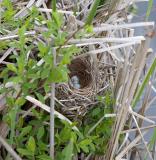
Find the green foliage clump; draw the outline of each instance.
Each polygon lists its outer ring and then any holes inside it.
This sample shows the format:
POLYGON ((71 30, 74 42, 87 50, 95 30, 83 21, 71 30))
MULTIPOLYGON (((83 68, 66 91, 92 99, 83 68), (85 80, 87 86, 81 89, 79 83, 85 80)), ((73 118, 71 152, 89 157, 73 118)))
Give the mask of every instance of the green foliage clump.
MULTIPOLYGON (((38 11, 35 7, 30 11, 28 16, 22 19, 14 18, 16 12, 9 0, 4 0, 2 4, 5 9, 1 17, 2 23, 0 31, 5 36, 5 28, 13 30, 16 28, 18 29, 18 38, 16 39, 3 41, 0 45, 0 53, 10 47, 15 49, 15 53, 7 57, 9 62, 0 72, 0 79, 2 83, 2 87, 0 89, 0 94, 6 94, 6 106, 7 110, 5 115, 1 118, 6 122, 10 128, 8 137, 8 141, 10 145, 14 146, 15 150, 19 153, 22 158, 30 160, 50 160, 49 153, 49 124, 48 124, 50 117, 42 110, 35 108, 31 109, 31 113, 27 115, 23 114, 30 108, 30 104, 25 99, 26 95, 31 95, 37 98, 43 103, 49 103, 45 97, 50 91, 50 85, 52 82, 59 83, 68 81, 68 65, 71 62, 72 56, 80 51, 75 45, 67 48, 62 48, 68 39, 68 34, 64 32, 60 32, 63 22, 62 17, 55 9, 55 1, 53 1, 53 8, 52 19, 47 20, 38 11), (47 31, 37 33, 33 36, 26 36, 25 33, 35 29, 35 24, 39 26, 45 26, 49 29, 47 31), (35 37, 42 35, 42 41, 37 41, 37 45, 35 37), (7 83, 12 83, 14 87, 6 87, 7 83), (41 59, 44 63, 39 63, 41 59), (53 62, 57 59, 56 63, 53 62), (17 95, 14 98, 13 95, 17 95)), ((93 155, 100 154, 105 154, 106 146, 110 137, 111 131, 112 119, 105 118, 99 123, 98 121, 108 113, 112 113, 112 103, 110 93, 108 92, 105 97, 100 95, 98 98, 99 104, 94 109, 90 110, 86 116, 87 118, 81 122, 83 124, 78 126, 77 122, 76 122, 71 125, 65 121, 56 118, 55 125, 55 150, 56 160, 71 160, 75 155, 79 156, 82 152, 84 155, 93 154, 93 155), (72 127, 76 124, 80 130, 76 132, 72 127), (93 127, 97 123, 98 123, 90 133, 89 129, 93 127)), ((92 27, 87 27, 90 32, 92 27)))

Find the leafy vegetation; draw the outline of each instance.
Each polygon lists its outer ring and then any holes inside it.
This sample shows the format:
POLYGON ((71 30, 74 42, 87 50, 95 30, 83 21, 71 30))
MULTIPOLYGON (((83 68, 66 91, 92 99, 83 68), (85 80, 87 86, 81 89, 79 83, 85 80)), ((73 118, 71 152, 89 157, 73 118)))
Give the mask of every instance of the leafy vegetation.
MULTIPOLYGON (((155 57, 153 62, 144 76, 141 71, 145 69, 146 46, 146 37, 140 36, 134 36, 134 27, 153 25, 153 23, 133 23, 129 24, 128 15, 137 12, 136 6, 128 1, 124 1, 124 5, 118 0, 95 0, 91 5, 89 1, 72 5, 67 2, 52 0, 51 6, 52 10, 47 9, 48 4, 42 3, 42 7, 38 4, 42 1, 32 1, 16 4, 9 0, 3 0, 0 4, 1 9, 0 22, 0 59, 0 127, 2 122, 8 130, 5 133, 0 153, 0 158, 9 159, 10 156, 19 156, 23 159, 32 160, 54 160, 53 155, 53 147, 49 142, 54 136, 55 142, 54 146, 55 160, 87 160, 103 158, 109 160, 125 158, 132 156, 132 146, 138 146, 139 138, 141 138, 150 157, 151 157, 149 149, 154 148, 155 140, 155 129, 149 145, 146 145, 142 131, 146 128, 141 128, 144 121, 154 123, 146 116, 145 111, 149 104, 154 102, 150 96, 151 86, 155 89, 152 85, 150 86, 141 108, 139 112, 134 109, 137 105, 147 86, 155 72, 156 62, 155 57), (81 88, 80 78, 72 65, 73 62, 80 64, 74 68, 80 68, 80 75, 86 84, 81 88), (73 76, 76 80, 81 89, 74 88, 74 84, 71 86, 73 76), (53 99, 56 103, 54 113, 49 107, 53 99), (51 125, 52 118, 51 113, 55 115, 55 125, 51 125), (54 82, 56 97, 52 97, 53 87, 54 82), (129 137, 131 131, 136 133, 134 138, 129 137), (51 134, 51 127, 54 127, 55 134, 51 134), (78 94, 83 90, 85 94, 78 94), (11 147, 12 153, 8 152, 11 147), (108 22, 105 27, 106 19, 108 22), (74 70, 72 73, 71 68, 74 70)), ((146 16, 147 21, 153 5, 153 0, 149 0, 146 16)), ((146 35, 151 39, 154 32, 150 32, 146 35)), ((0 144, 3 137, 0 133, 0 144)), ((155 125, 146 127, 152 129, 155 125)))
MULTIPOLYGON (((62 17, 56 10, 56 1, 53 1, 53 6, 52 19, 45 19, 34 6, 28 16, 22 19, 13 18, 16 12, 9 0, 4 0, 2 6, 6 9, 1 18, 2 22, 0 30, 2 34, 5 34, 5 29, 10 29, 18 28, 18 37, 17 39, 2 41, 0 48, 0 52, 9 47, 16 49, 16 54, 10 55, 8 59, 10 63, 7 64, 0 73, 0 79, 3 85, 0 89, 0 93, 6 95, 6 101, 7 105, 6 114, 2 116, 3 121, 7 123, 9 127, 8 141, 15 149, 19 153, 21 157, 30 160, 50 160, 49 153, 49 115, 42 110, 36 108, 30 108, 29 104, 25 99, 26 95, 31 95, 39 99, 43 103, 50 103, 46 100, 46 96, 50 91, 50 85, 52 82, 59 83, 68 81, 68 73, 69 73, 67 65, 71 63, 72 56, 80 51, 77 47, 73 46, 66 48, 59 48, 56 52, 58 61, 57 65, 53 65, 53 47, 58 47, 63 45, 68 38, 68 34, 60 31, 63 21, 62 17), (30 36, 26 37, 25 33, 34 29, 34 25, 36 23, 40 26, 47 24, 48 31, 41 32, 41 34, 44 39, 36 44, 34 42, 34 38, 30 36), (41 59, 45 62, 39 65, 37 59, 41 59), (31 109, 31 114, 21 114, 31 109), (6 87, 8 83, 13 84, 14 87, 6 87), (14 98, 13 95, 17 95, 14 98)), ((75 156, 79 156, 80 152, 86 155, 91 154, 104 154, 106 150, 107 144, 111 134, 111 127, 113 122, 113 118, 104 118, 105 114, 113 112, 112 94, 108 92, 107 96, 98 96, 99 103, 92 109, 87 114, 81 125, 76 122, 70 124, 57 118, 55 122, 55 146, 56 160, 70 160, 75 156), (72 130, 74 125, 79 126, 79 131, 72 130), (98 123, 92 131, 88 130, 98 123), (102 121, 98 121, 103 117, 102 121)), ((100 1, 98 1, 91 12, 86 24, 90 24, 96 11, 97 6, 100 1)), ((39 33, 35 33, 37 37, 39 33)))

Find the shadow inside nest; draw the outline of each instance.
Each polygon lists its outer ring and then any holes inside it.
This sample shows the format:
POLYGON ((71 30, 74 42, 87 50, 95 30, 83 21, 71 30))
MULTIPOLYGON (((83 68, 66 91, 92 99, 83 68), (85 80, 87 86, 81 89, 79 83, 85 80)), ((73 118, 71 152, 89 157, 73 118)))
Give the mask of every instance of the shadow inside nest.
POLYGON ((69 85, 71 88, 72 89, 79 89, 84 90, 88 88, 92 84, 93 80, 93 79, 90 66, 91 65, 86 59, 82 59, 78 58, 76 59, 74 59, 68 67, 69 71, 70 71, 69 76, 70 80, 69 81, 69 85))

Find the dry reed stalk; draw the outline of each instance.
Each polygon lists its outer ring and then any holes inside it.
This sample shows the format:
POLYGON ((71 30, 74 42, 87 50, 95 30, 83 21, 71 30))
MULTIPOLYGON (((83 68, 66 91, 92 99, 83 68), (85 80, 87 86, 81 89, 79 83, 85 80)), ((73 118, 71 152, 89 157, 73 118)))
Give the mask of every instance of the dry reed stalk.
POLYGON ((147 27, 151 26, 153 28, 155 24, 155 22, 139 22, 137 23, 132 23, 117 25, 104 24, 100 24, 102 25, 98 27, 94 27, 93 30, 95 32, 107 31, 114 30, 122 29, 127 28, 127 29, 130 28, 143 27, 147 26, 147 27))
POLYGON ((149 150, 145 140, 139 126, 137 121, 134 115, 132 115, 132 117, 135 123, 138 130, 139 135, 140 135, 146 150, 151 160, 153 160, 151 153, 149 150))
MULTIPOLYGON (((50 107, 42 103, 34 98, 30 96, 26 96, 26 100, 27 100, 37 106, 50 113, 50 107)), ((72 122, 67 118, 58 112, 56 111, 54 111, 55 116, 59 117, 58 118, 66 121, 70 124, 72 124, 72 122)), ((78 131, 78 128, 76 127, 74 127, 72 128, 78 131)))
MULTIPOLYGON (((132 132, 139 130, 137 128, 133 129, 135 128, 132 129, 124 130, 120 133, 123 134, 127 133, 132 132)), ((149 130, 151 128, 155 128, 156 126, 156 125, 150 125, 146 127, 141 127, 140 130, 149 130)))
MULTIPOLYGON (((17 35, 7 35, 9 36, 0 37, 0 41, 9 40, 14 39, 20 37, 17 35)), ((37 33, 34 31, 28 31, 30 32, 27 32, 23 35, 27 36, 34 35, 37 33)))
MULTIPOLYGON (((115 159, 116 160, 121 160, 121 159, 129 150, 135 146, 138 142, 139 141, 141 140, 141 135, 139 135, 129 144, 127 144, 129 145, 125 147, 123 151, 118 154, 115 159)), ((146 130, 145 132, 144 130, 143 135, 148 132, 146 130)))
POLYGON ((0 142, 5 148, 12 157, 16 160, 22 160, 22 159, 13 149, 1 135, 0 136, 0 142))
POLYGON ((117 49, 120 49, 125 47, 134 45, 138 43, 139 45, 140 41, 136 41, 134 42, 130 42, 126 43, 113 46, 106 48, 99 49, 93 50, 81 55, 77 56, 78 58, 88 56, 86 55, 93 54, 97 54, 110 51, 117 49))
POLYGON ((8 56, 9 56, 13 50, 12 48, 9 48, 3 55, 0 59, 0 65, 7 57, 8 56))
POLYGON ((113 131, 108 150, 106 154, 106 160, 112 160, 115 155, 115 150, 117 149, 119 137, 122 130, 126 122, 127 117, 128 113, 128 107, 132 100, 135 92, 135 90, 138 84, 142 69, 143 69, 145 62, 147 49, 148 49, 149 42, 149 38, 147 38, 145 42, 144 40, 139 47, 134 58, 134 61, 132 62, 132 66, 129 73, 127 73, 127 75, 124 81, 121 97, 118 103, 121 105, 119 106, 118 107, 118 116, 115 123, 113 131))
MULTIPOLYGON (((55 83, 52 83, 51 86, 51 90, 50 105, 50 155, 53 160, 54 158, 54 151, 55 153, 54 147, 55 143, 54 136, 55 135, 54 130, 54 126, 55 122, 54 120, 55 104, 55 83)), ((55 67, 56 65, 56 51, 55 49, 51 50, 53 51, 53 62, 52 62, 55 67)))
MULTIPOLYGON (((72 11, 61 10, 57 10, 59 14, 60 13, 61 13, 69 15, 74 15, 74 12, 72 11)), ((44 8, 39 8, 38 7, 39 11, 49 13, 53 12, 52 11, 52 9, 44 8)), ((79 12, 76 12, 76 14, 79 14, 79 12)))
POLYGON ((84 38, 80 39, 72 39, 68 41, 68 44, 79 44, 83 43, 81 44, 86 43, 109 43, 109 42, 113 43, 117 43, 130 42, 145 40, 144 36, 136 36, 134 37, 126 37, 120 38, 122 37, 118 38, 117 37, 103 38, 90 38, 82 39, 84 38))
MULTIPOLYGON (((139 114, 130 109, 129 108, 129 113, 133 114, 134 115, 140 119, 142 122, 143 120, 150 123, 155 124, 155 122, 153 120, 149 119, 141 114, 139 114)), ((140 124, 139 126, 141 126, 140 124)))
MULTIPOLYGON (((8 125, 3 122, 0 122, 0 135, 4 138, 6 138, 7 134, 8 136, 9 129, 8 125)), ((0 144, 0 149, 2 145, 3 144, 0 144)))
MULTIPOLYGON (((139 112, 138 110, 139 115, 141 115, 143 117, 145 113, 146 107, 148 107, 148 104, 147 106, 150 96, 151 92, 151 88, 148 84, 147 92, 145 94, 143 102, 141 107, 140 108, 139 112)), ((140 118, 138 121, 138 126, 142 126, 143 123, 145 119, 140 118)), ((131 153, 131 157, 135 157, 136 155, 136 151, 135 150, 131 153)), ((135 134, 135 138, 136 137, 139 135, 139 131, 137 130, 135 134)), ((155 122, 152 123, 155 124, 155 122)))

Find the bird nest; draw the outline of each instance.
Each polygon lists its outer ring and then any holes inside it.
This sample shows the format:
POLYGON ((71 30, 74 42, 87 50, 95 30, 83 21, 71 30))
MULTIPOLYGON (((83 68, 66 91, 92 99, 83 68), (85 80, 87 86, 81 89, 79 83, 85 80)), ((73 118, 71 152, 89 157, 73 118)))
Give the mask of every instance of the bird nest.
MULTIPOLYGON (((88 108, 98 103, 97 99, 97 95, 104 95, 105 91, 109 89, 112 83, 111 80, 111 76, 113 81, 114 81, 115 75, 115 69, 114 65, 109 65, 98 59, 98 63, 96 64, 93 62, 91 57, 89 56, 88 56, 84 58, 77 58, 73 59, 71 63, 68 67, 69 71, 69 79, 68 83, 65 83, 57 84, 56 89, 56 95, 58 104, 59 104, 57 109, 66 114, 69 118, 76 119, 79 117, 83 117, 87 112, 88 108)), ((115 64, 114 63, 111 59, 111 64, 115 64)))

